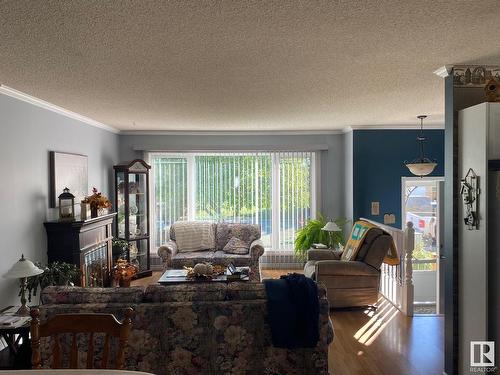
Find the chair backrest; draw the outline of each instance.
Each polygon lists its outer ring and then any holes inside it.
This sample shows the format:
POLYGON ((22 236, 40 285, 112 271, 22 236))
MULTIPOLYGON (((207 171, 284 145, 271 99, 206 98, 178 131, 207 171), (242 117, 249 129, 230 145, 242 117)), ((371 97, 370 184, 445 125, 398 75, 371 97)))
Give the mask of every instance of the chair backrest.
POLYGON ((86 368, 93 368, 94 364, 94 333, 104 333, 105 337, 100 368, 107 369, 110 350, 110 338, 114 337, 118 339, 118 345, 115 362, 115 369, 122 369, 124 365, 125 355, 125 350, 132 325, 133 310, 130 308, 125 309, 125 317, 122 323, 117 320, 113 314, 65 314, 57 315, 43 324, 40 324, 39 314, 39 309, 31 309, 31 315, 32 319, 30 328, 32 353, 32 369, 41 369, 40 337, 51 337, 53 347, 51 368, 61 368, 62 364, 62 352, 59 335, 64 334, 73 334, 72 338, 69 364, 69 368, 74 369, 78 368, 78 357, 77 334, 89 334, 86 363, 86 368))
POLYGON ((383 230, 379 228, 370 228, 366 233, 363 243, 362 243, 358 252, 356 256, 356 260, 360 261, 364 261, 367 255, 372 249, 373 245, 377 238, 384 234, 383 230))
POLYGON ((376 238, 372 243, 369 250, 368 250, 366 255, 363 260, 363 262, 375 268, 376 269, 380 269, 381 266, 385 257, 388 252, 392 242, 392 238, 388 233, 383 233, 376 238))

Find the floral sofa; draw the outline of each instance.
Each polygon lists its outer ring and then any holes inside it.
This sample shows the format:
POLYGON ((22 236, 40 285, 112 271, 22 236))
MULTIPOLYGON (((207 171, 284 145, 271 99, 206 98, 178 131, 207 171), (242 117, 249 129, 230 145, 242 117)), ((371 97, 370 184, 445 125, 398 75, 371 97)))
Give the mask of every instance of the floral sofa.
POLYGON ((213 225, 215 233, 215 249, 211 249, 203 251, 182 252, 178 251, 178 247, 175 238, 175 233, 171 226, 170 235, 170 240, 158 249, 158 254, 162 259, 164 271, 169 268, 178 269, 188 266, 193 266, 197 263, 204 262, 227 265, 231 262, 238 267, 249 267, 251 271, 250 276, 250 281, 260 281, 260 273, 259 258, 264 254, 264 246, 260 239, 261 235, 260 225, 245 224, 217 223, 213 225), (233 236, 235 236, 250 243, 248 254, 231 254, 223 251, 225 246, 233 236))
MULTIPOLYGON (((133 326, 128 345, 125 368, 129 370, 137 370, 160 374, 274 374, 305 374, 328 374, 328 347, 333 338, 333 330, 329 316, 329 307, 324 288, 319 287, 320 309, 320 340, 316 348, 290 350, 273 347, 267 320, 266 296, 264 285, 260 283, 236 283, 217 283, 173 285, 169 286, 153 285, 147 287, 113 288, 48 287, 42 291, 40 311, 42 321, 58 313, 98 312, 115 314, 120 321, 123 317, 124 308, 131 306, 135 311, 133 326)), ((50 338, 41 338, 42 364, 50 363, 50 338)), ((71 346, 71 337, 60 337, 62 348, 71 346)), ((99 338, 96 338, 95 351, 96 363, 100 356, 99 338)), ((79 338, 79 351, 85 350, 85 336, 79 338)), ((78 356, 84 361, 87 353, 81 351, 78 356)))

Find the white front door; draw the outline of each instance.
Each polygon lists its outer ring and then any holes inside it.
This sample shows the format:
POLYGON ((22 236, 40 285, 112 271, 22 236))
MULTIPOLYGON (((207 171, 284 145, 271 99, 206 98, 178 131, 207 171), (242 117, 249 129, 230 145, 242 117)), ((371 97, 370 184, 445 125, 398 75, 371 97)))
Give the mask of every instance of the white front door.
POLYGON ((440 258, 441 233, 440 228, 442 193, 442 184, 443 178, 437 177, 416 178, 410 177, 402 177, 402 225, 404 230, 407 222, 412 222, 415 230, 415 248, 413 254, 413 261, 414 307, 415 314, 437 314, 441 313, 440 295, 442 291, 440 286, 443 276, 439 266, 440 258))

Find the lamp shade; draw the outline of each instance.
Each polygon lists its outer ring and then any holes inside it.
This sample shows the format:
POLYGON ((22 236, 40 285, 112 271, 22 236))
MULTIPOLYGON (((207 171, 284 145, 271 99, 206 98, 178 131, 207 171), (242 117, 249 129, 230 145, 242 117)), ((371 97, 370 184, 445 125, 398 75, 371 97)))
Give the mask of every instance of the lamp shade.
POLYGON ((342 229, 338 227, 338 225, 334 222, 330 221, 326 223, 326 225, 320 230, 331 232, 338 232, 342 231, 342 229))
POLYGON ((2 276, 5 278, 23 278, 38 275, 44 272, 43 270, 37 267, 34 263, 29 260, 24 258, 24 255, 22 255, 21 259, 14 264, 8 271, 7 273, 2 276))
POLYGON ((430 162, 419 162, 407 163, 406 166, 410 171, 413 175, 420 176, 424 176, 428 175, 433 172, 433 171, 437 165, 437 163, 428 161, 430 162))

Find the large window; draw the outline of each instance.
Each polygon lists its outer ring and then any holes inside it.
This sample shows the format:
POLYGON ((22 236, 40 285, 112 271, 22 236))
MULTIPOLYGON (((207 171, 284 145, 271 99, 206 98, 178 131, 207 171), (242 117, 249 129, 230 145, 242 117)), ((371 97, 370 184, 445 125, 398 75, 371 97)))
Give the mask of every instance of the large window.
POLYGON ((181 154, 161 153, 149 153, 149 160, 152 165, 153 185, 153 242, 157 248, 168 240, 170 225, 179 220, 208 220, 216 222, 256 223, 262 226, 262 239, 266 247, 278 250, 292 250, 295 231, 303 225, 306 220, 315 214, 315 154, 311 152, 256 152, 254 153, 185 153, 181 154))

